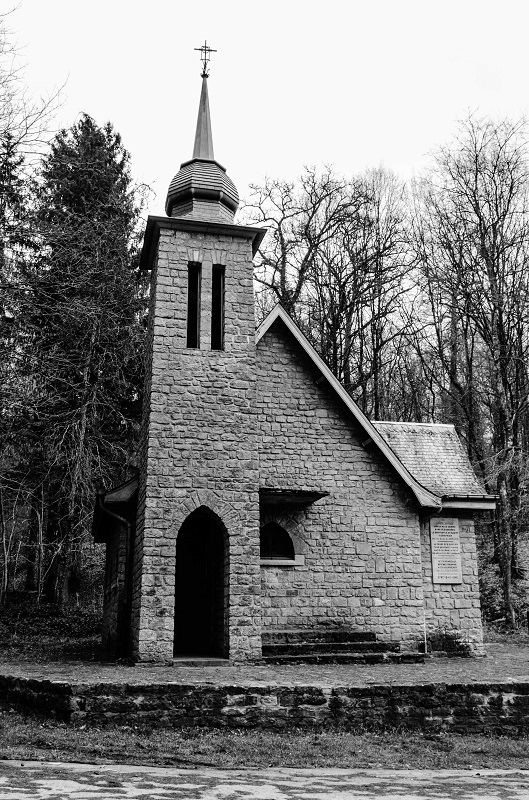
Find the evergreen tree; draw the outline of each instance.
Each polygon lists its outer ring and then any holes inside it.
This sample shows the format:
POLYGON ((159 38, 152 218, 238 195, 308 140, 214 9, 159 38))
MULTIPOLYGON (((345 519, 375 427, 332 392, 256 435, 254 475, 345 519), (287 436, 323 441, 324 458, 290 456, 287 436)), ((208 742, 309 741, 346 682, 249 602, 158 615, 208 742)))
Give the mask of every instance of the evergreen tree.
POLYGON ((17 527, 13 520, 20 496, 19 463, 20 443, 17 430, 20 409, 25 400, 25 389, 20 370, 21 335, 20 318, 17 312, 18 283, 20 260, 24 257, 26 185, 23 170, 24 164, 13 135, 8 129, 0 133, 0 544, 0 599, 3 600, 13 581, 13 554, 17 538, 17 527))
POLYGON ((40 250, 23 277, 26 288, 22 309, 28 336, 29 373, 33 376, 30 417, 27 421, 33 439, 32 464, 33 481, 40 487, 45 514, 45 540, 52 564, 48 572, 47 595, 62 602, 75 587, 80 555, 87 541, 96 487, 124 477, 130 465, 141 404, 141 368, 143 300, 138 277, 135 248, 139 208, 130 175, 128 154, 110 123, 101 128, 86 114, 69 130, 58 133, 43 163, 36 215, 40 250))
POLYGON ((27 181, 24 175, 24 160, 19 151, 14 137, 8 130, 0 135, 0 375, 3 387, 0 408, 0 419, 4 419, 7 408, 6 400, 13 372, 13 362, 15 354, 15 334, 17 284, 20 261, 31 241, 26 224, 27 212, 27 181))

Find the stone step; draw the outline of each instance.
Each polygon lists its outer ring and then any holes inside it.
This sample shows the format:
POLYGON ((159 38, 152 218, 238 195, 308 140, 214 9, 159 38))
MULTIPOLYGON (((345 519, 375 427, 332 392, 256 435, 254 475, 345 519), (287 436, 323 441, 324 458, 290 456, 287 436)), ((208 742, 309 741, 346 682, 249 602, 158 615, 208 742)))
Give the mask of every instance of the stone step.
POLYGON ((263 632, 262 637, 263 645, 274 644, 291 644, 347 642, 376 642, 376 636, 373 632, 365 631, 352 630, 341 628, 330 628, 326 629, 283 629, 263 632))
POLYGON ((321 653, 310 655, 271 656, 263 657, 263 661, 267 664, 287 665, 304 664, 335 664, 368 665, 387 663, 398 664, 423 664, 425 659, 424 655, 416 652, 404 652, 400 653, 388 652, 368 652, 364 653, 321 653))
POLYGON ((170 663, 174 666, 191 667, 231 666, 230 665, 229 659, 214 657, 191 656, 173 656, 170 663))
POLYGON ((268 644, 263 643, 262 652, 264 657, 273 656, 316 655, 319 653, 345 653, 355 654, 369 652, 373 653, 380 652, 399 652, 400 648, 399 643, 393 643, 370 641, 333 641, 331 642, 276 643, 268 644))

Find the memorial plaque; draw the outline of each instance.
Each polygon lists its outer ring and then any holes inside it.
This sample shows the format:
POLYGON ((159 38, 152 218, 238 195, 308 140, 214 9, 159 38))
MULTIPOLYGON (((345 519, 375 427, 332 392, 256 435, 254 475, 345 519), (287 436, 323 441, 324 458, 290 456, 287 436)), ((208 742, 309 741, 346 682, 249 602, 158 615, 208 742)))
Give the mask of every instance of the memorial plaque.
POLYGON ((430 519, 430 529, 433 583, 446 584, 462 583, 462 571, 461 550, 459 530, 459 519, 438 517, 430 519))

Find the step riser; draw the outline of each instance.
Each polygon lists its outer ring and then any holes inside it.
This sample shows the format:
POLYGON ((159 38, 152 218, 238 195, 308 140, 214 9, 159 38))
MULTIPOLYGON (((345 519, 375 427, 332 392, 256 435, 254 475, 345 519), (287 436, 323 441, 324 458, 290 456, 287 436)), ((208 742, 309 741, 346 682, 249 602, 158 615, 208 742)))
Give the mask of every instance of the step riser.
POLYGON ((370 632, 337 628, 321 629, 310 630, 300 629, 287 629, 265 632, 262 639, 262 653, 264 662, 272 664, 299 664, 303 663, 322 664, 367 664, 390 663, 424 663, 423 655, 413 652, 401 653, 399 642, 377 642, 375 634, 370 632))
POLYGON ((340 643, 347 642, 355 643, 360 642, 376 642, 376 635, 371 632, 365 632, 341 630, 333 630, 329 631, 321 630, 279 630, 277 631, 263 632, 262 638, 263 644, 269 645, 284 644, 304 644, 309 643, 322 644, 326 643, 330 644, 336 642, 340 643))
POLYGON ((286 665, 303 664, 345 664, 368 665, 386 663, 391 663, 396 664, 403 663, 424 664, 424 656, 420 654, 410 653, 401 654, 399 653, 385 653, 345 654, 327 654, 292 656, 280 656, 266 657, 263 660, 268 664, 286 665))
POLYGON ((329 653, 360 654, 368 652, 374 653, 379 652, 399 652, 399 645, 396 643, 372 642, 343 642, 319 643, 287 644, 263 644, 262 650, 263 656, 317 655, 319 653, 329 653))

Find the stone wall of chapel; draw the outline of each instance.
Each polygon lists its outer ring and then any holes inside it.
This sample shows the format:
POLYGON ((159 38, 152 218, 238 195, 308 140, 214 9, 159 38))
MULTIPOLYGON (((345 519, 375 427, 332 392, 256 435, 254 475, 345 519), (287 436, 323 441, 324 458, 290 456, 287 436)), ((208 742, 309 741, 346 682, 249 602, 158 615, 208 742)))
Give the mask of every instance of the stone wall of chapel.
POLYGON ((483 650, 483 642, 476 545, 473 519, 460 516, 455 510, 444 515, 459 518, 459 530, 461 546, 462 572, 462 584, 433 584, 429 519, 421 521, 421 538, 425 603, 427 634, 433 634, 441 629, 455 629, 461 632, 463 639, 468 641, 476 654, 483 650))
POLYGON ((255 358, 251 242, 242 236, 161 229, 157 263, 151 286, 150 340, 147 364, 147 388, 144 406, 137 543, 134 573, 133 612, 134 653, 137 659, 171 659, 173 642, 176 539, 180 526, 191 511, 204 504, 217 514, 228 531, 230 574, 228 622, 230 659, 260 656, 258 485, 257 441, 255 423, 255 358), (189 261, 202 264, 201 336, 199 349, 186 348, 187 274, 189 261), (213 352, 210 347, 211 281, 213 264, 225 265, 225 349, 213 352))
MULTIPOLYGON (((414 505, 382 457, 370 446, 361 446, 366 436, 351 418, 351 414, 326 384, 315 384, 321 375, 281 322, 276 322, 257 345, 260 486, 328 491, 331 495, 302 510, 278 512, 276 518, 291 534, 296 547, 304 556, 304 565, 292 567, 261 567, 263 630, 337 624, 374 632, 383 640, 398 640, 413 646, 423 637, 424 607, 419 521, 414 505)), ((268 510, 266 520, 275 518, 268 510)))

